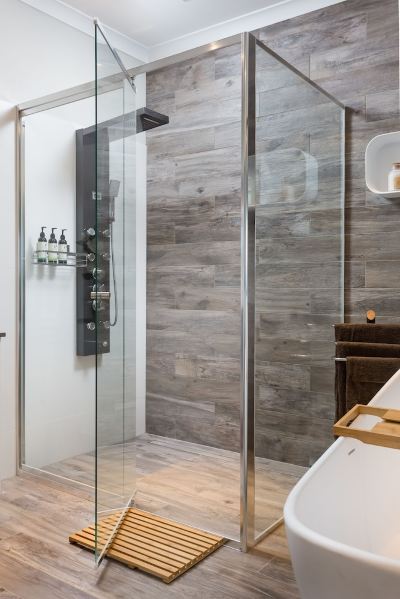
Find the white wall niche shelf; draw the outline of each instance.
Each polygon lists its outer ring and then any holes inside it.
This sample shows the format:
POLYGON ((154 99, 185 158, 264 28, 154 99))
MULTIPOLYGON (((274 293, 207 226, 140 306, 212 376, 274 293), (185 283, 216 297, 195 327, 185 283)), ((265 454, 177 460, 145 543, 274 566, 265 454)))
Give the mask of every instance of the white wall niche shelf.
POLYGON ((393 199, 397 198, 400 199, 400 191, 388 191, 388 176, 393 163, 400 162, 400 131, 377 135, 368 143, 365 154, 365 164, 366 184, 368 188, 372 193, 393 199))

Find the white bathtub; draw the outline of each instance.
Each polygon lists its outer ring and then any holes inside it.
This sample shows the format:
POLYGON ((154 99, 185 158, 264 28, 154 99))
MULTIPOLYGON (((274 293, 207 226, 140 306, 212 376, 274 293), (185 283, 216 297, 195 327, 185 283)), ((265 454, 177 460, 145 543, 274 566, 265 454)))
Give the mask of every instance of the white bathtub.
MULTIPOLYGON (((349 438, 339 438, 325 453, 292 490, 285 504, 284 515, 290 550, 296 578, 302 599, 400 599, 400 450, 371 446, 349 438)), ((398 371, 372 400, 370 404, 400 408, 400 371, 398 371)), ((369 423, 372 417, 364 415, 357 420, 358 425, 369 423)))

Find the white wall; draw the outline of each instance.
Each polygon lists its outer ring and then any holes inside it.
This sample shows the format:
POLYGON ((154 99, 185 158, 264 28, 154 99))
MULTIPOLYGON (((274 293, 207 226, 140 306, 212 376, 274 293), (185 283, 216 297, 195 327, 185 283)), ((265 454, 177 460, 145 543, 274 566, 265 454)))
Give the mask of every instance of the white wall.
POLYGON ((16 112, 14 106, 0 100, 0 147, 2 159, 0 161, 0 278, 0 332, 7 332, 7 337, 0 340, 0 480, 13 475, 16 467, 16 319, 16 256, 15 179, 15 118, 16 112))
MULTIPOLYGON (((17 424, 16 418, 17 400, 17 381, 16 338, 17 308, 16 281, 17 259, 16 242, 17 238, 16 215, 16 115, 15 106, 19 103, 89 81, 94 79, 94 42, 93 38, 17 0, 1 0, 0 13, 0 148, 2 158, 0 162, 0 257, 1 290, 0 297, 0 331, 7 332, 7 338, 0 341, 0 480, 14 475, 16 470, 17 424)), ((122 54, 122 58, 131 66, 139 63, 136 59, 122 54)), ((40 339, 35 339, 33 347, 40 350, 40 339)), ((42 460, 38 448, 38 463, 42 460)))
POLYGON ((63 118, 59 117, 57 110, 32 115, 25 120, 25 218, 26 238, 25 266, 26 272, 25 287, 25 463, 30 466, 39 467, 82 453, 94 450, 95 400, 95 356, 80 357, 76 355, 76 276, 74 268, 32 265, 32 254, 35 249, 41 226, 47 226, 46 235, 48 240, 51 227, 57 227, 56 235, 58 240, 62 228, 66 228, 66 239, 75 252, 76 211, 75 206, 76 170, 75 131, 94 122, 94 99, 85 100, 81 111, 92 115, 88 123, 66 119, 66 107, 63 108, 63 118))

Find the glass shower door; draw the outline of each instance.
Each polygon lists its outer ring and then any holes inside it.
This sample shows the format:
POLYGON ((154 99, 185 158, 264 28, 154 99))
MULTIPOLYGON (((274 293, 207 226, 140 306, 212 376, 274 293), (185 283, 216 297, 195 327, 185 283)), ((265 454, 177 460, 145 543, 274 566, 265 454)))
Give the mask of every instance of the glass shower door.
POLYGON ((118 56, 108 43, 100 27, 96 24, 96 161, 96 188, 92 193, 92 200, 95 204, 94 247, 91 300, 96 329, 96 470, 95 525, 96 531, 95 548, 96 562, 100 563, 127 509, 131 504, 135 490, 136 383, 136 151, 136 95, 134 85, 118 56), (101 522, 108 517, 107 525, 101 522))
POLYGON ((255 84, 256 116, 254 126, 254 256, 255 346, 254 350, 255 452, 255 512, 254 533, 256 538, 280 519, 286 497, 296 482, 333 441, 332 428, 334 421, 334 341, 332 324, 343 321, 343 297, 344 247, 343 224, 344 202, 344 108, 333 99, 257 41, 255 49, 255 84))

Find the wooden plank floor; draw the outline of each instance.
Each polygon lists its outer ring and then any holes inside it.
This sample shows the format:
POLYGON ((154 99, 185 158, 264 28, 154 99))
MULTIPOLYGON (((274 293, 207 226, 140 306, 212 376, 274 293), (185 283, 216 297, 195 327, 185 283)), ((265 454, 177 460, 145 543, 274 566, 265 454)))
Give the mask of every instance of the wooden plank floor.
POLYGON ((114 561, 106 560, 99 570, 93 567, 93 554, 83 549, 78 549, 67 542, 69 533, 93 520, 93 503, 79 490, 34 476, 26 474, 3 483, 0 498, 0 599, 127 599, 134 597, 145 599, 298 599, 299 595, 295 584, 282 529, 272 535, 251 553, 245 555, 224 546, 170 585, 164 583, 137 570, 132 570, 114 561))
MULTIPOLYGON (((112 446, 101 449, 99 480, 103 488, 118 494, 129 469, 137 472, 135 503, 136 507, 173 520, 232 539, 239 539, 240 505, 240 458, 237 453, 196 444, 150 435, 143 435, 127 447, 124 456, 125 470, 118 466, 122 463, 120 446, 112 446)), ((256 466, 256 529, 261 532, 282 516, 282 508, 289 492, 306 469, 301 467, 265 459, 258 459, 256 466)), ((89 485, 93 484, 94 470, 94 457, 90 454, 85 454, 47 466, 45 470, 89 485)), ((105 508, 118 508, 122 504, 114 505, 101 493, 101 498, 105 508)))

